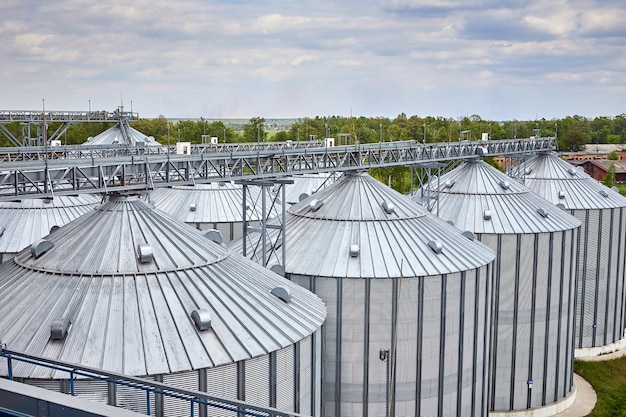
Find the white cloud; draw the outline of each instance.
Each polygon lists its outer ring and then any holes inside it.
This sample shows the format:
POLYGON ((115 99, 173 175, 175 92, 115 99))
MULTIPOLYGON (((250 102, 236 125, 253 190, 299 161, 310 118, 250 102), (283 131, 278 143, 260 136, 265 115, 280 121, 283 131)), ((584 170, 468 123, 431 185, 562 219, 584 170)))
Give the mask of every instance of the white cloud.
POLYGON ((578 115, 594 113, 594 99, 614 104, 616 114, 623 112, 626 67, 624 9, 617 1, 574 0, 553 2, 523 0, 512 5, 504 0, 398 0, 355 2, 230 2, 187 0, 173 3, 162 0, 113 1, 63 0, 52 3, 28 0, 0 3, 0 62, 0 74, 4 82, 0 108, 38 107, 42 96, 70 110, 91 100, 106 109, 117 105, 120 93, 137 104, 142 115, 195 116, 208 111, 219 117, 234 117, 345 114, 353 107, 355 114, 395 116, 399 113, 448 116, 467 113, 500 119, 505 112, 524 108, 524 102, 507 107, 496 102, 505 94, 532 101, 527 106, 537 107, 541 97, 549 96, 546 112, 558 113, 579 105, 578 115), (590 99, 577 102, 566 101, 568 94, 590 99))

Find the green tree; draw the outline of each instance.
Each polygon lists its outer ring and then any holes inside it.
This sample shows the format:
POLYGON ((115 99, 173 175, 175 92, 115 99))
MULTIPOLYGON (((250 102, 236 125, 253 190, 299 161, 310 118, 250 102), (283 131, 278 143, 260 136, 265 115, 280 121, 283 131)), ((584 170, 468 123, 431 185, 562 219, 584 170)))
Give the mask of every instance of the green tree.
POLYGON ((615 185, 615 167, 614 163, 611 163, 608 170, 607 171, 606 175, 602 178, 602 182, 605 186, 610 187, 616 186, 615 185))
POLYGON ((580 130, 576 129, 566 130, 566 132, 558 138, 558 145, 560 150, 568 152, 579 152, 584 150, 586 142, 583 134, 580 130))
POLYGON ((265 119, 261 117, 252 117, 249 122, 244 125, 242 138, 244 142, 254 142, 259 141, 264 143, 266 135, 265 128, 265 119))
POLYGON ((616 150, 612 151, 607 155, 607 159, 610 160, 618 160, 618 154, 616 150))

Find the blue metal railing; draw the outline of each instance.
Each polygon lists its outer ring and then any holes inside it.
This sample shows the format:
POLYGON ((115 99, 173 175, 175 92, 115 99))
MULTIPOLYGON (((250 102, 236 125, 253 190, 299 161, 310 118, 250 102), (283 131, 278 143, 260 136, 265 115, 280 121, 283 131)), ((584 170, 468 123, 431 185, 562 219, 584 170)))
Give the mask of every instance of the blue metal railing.
POLYGON ((281 411, 273 408, 256 406, 242 401, 230 400, 209 395, 200 391, 189 390, 175 387, 162 383, 124 375, 61 361, 31 355, 21 352, 8 350, 0 341, 0 356, 7 359, 7 376, 9 380, 14 380, 13 361, 22 362, 50 369, 67 373, 69 378, 69 394, 75 397, 75 381, 77 377, 82 377, 140 390, 145 392, 146 410, 146 415, 152 415, 151 398, 166 397, 189 402, 190 417, 195 417, 195 407, 206 406, 232 412, 236 415, 240 415, 260 417, 303 417, 299 414, 281 411))

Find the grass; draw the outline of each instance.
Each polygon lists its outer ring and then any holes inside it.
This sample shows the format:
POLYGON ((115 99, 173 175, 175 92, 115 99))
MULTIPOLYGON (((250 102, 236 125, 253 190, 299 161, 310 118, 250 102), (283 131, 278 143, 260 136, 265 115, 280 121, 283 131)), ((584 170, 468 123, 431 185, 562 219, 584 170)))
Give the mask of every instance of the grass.
POLYGON ((593 362, 575 361, 574 370, 592 385, 597 394, 597 402, 595 407, 588 417, 622 416, 626 416, 626 357, 622 357, 613 360, 593 362))

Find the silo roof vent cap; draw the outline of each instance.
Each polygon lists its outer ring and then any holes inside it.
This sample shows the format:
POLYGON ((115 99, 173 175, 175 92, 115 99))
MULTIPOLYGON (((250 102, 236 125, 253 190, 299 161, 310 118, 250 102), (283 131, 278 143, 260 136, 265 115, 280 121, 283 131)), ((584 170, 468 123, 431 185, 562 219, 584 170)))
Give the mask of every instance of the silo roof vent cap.
POLYGON ((354 257, 352 258, 358 257, 360 252, 360 248, 358 244, 352 244, 350 247, 350 257, 354 257))
POLYGON ((577 174, 576 169, 574 167, 570 167, 567 172, 572 176, 578 175, 577 174))
POLYGON ((484 220, 491 220, 492 215, 491 210, 484 210, 483 215, 484 220))
POLYGON ((439 254, 442 252, 443 248, 443 246, 441 242, 434 240, 432 240, 428 242, 428 245, 434 253, 439 254))
POLYGON ((558 198, 560 199, 564 199, 565 197, 565 192, 563 191, 559 191, 558 194, 558 198))
POLYGON ((285 270, 283 266, 279 264, 275 264, 269 267, 269 269, 273 272, 279 275, 284 277, 286 274, 285 270))
POLYGON ((473 232, 469 231, 464 231, 463 233, 462 231, 462 236, 463 236, 472 241, 476 240, 475 239, 475 236, 473 232))
POLYGON ((537 212, 541 217, 546 218, 547 218, 549 214, 548 213, 547 211, 541 208, 537 209, 537 212))
POLYGON ((137 250, 140 263, 149 263, 153 261, 153 252, 151 246, 148 244, 138 244, 137 250))
POLYGON ((532 168, 528 167, 526 169, 525 167, 524 173, 525 171, 525 175, 530 175, 532 172, 532 168))
POLYGON ((315 199, 310 202, 309 207, 310 211, 312 211, 314 212, 320 209, 324 204, 324 201, 315 199))
POLYGON ((223 242, 223 235, 220 230, 215 229, 211 229, 206 232, 204 236, 208 239, 218 244, 222 244, 223 242))
POLYGON ((382 206, 383 210, 388 214, 391 214, 395 212, 395 205, 392 203, 385 201, 383 201, 382 206))
POLYGON ((290 289, 282 286, 276 286, 278 287, 274 287, 271 291, 271 294, 275 296, 281 300, 286 303, 290 303, 292 296, 292 294, 290 289))
POLYGON ((452 180, 449 179, 444 182, 444 188, 448 189, 452 188, 455 184, 455 180, 452 179, 452 180))
POLYGON ((50 333, 50 339, 55 340, 61 340, 65 339, 69 329, 71 322, 69 318, 65 317, 59 318, 53 320, 51 324, 50 333))
POLYGON ((608 197, 609 195, 609 193, 605 190, 603 189, 598 192, 604 197, 608 197))
POLYGON ((305 193, 301 193, 298 198, 298 201, 301 201, 309 197, 309 193, 308 195, 305 191, 305 193))
POLYGON ((199 331, 209 330, 211 327, 211 320, 210 311, 203 309, 197 309, 192 311, 191 317, 196 327, 199 331))
POLYGON ((54 247, 54 244, 50 241, 44 239, 40 239, 40 240, 36 242, 31 245, 31 253, 35 258, 39 258, 39 257, 47 252, 52 248, 54 247))
POLYGON ((192 203, 190 206, 190 211, 195 212, 197 207, 195 203, 192 203))
POLYGON ((510 183, 508 181, 504 180, 500 180, 499 185, 500 185, 502 189, 506 190, 509 189, 510 185, 510 183))
POLYGON ((556 204, 556 207, 562 210, 566 210, 566 206, 564 204, 560 203, 556 204))

